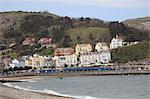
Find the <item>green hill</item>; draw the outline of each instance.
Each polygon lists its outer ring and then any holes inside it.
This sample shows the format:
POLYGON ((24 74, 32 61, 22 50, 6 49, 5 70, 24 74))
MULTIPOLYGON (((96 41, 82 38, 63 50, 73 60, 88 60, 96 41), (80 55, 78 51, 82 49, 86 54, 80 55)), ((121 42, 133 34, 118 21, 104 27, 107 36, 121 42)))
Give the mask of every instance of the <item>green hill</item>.
POLYGON ((109 42, 110 40, 110 33, 108 28, 96 27, 78 27, 76 28, 69 29, 65 32, 68 33, 66 34, 70 36, 73 42, 73 44, 82 43, 89 43, 93 41, 91 40, 95 40, 95 42, 102 41, 104 41, 109 42))
POLYGON ((140 43, 136 45, 124 47, 123 48, 119 48, 112 50, 112 58, 113 62, 124 63, 128 62, 129 61, 140 60, 146 58, 150 58, 150 49, 149 51, 150 47, 150 42, 142 42, 144 43, 140 43))

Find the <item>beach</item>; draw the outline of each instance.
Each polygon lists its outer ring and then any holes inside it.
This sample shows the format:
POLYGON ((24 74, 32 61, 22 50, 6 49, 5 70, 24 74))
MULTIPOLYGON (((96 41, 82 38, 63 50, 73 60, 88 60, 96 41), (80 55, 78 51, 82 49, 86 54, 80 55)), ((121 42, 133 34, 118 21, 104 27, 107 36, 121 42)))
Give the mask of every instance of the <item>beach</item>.
MULTIPOLYGON (((145 79, 140 81, 143 83, 143 81, 148 81, 146 80, 150 72, 150 71, 135 71, 137 72, 131 71, 124 71, 120 72, 114 71, 107 71, 103 72, 97 71, 82 71, 78 72, 68 72, 50 73, 46 73, 35 75, 20 75, 4 76, 0 77, 0 80, 2 83, 0 83, 0 99, 71 99, 73 98, 69 97, 71 93, 67 92, 67 96, 69 94, 67 97, 63 95, 50 93, 42 92, 44 90, 42 89, 41 88, 41 92, 21 89, 26 87, 19 87, 21 88, 5 86, 8 82, 9 85, 9 83, 13 84, 13 82, 24 83, 32 82, 38 80, 39 84, 41 82, 41 84, 40 85, 44 87, 44 89, 48 89, 48 87, 50 91, 53 88, 49 88, 49 85, 52 85, 59 89, 58 87, 63 88, 61 89, 65 90, 70 89, 70 92, 72 92, 72 86, 78 84, 80 84, 73 88, 76 90, 79 90, 75 88, 77 88, 82 85, 83 86, 86 84, 88 85, 85 86, 89 86, 94 82, 87 84, 89 81, 88 79, 95 78, 95 83, 98 82, 104 83, 102 85, 105 86, 106 83, 114 81, 114 79, 117 79, 119 81, 123 81, 121 87, 118 88, 122 88, 127 82, 128 77, 136 80, 139 81, 138 78, 142 78, 145 79), (61 86, 58 85, 63 83, 65 86, 65 89, 61 86), (70 85, 71 87, 67 88, 68 85, 70 85), (86 82, 85 83, 83 79, 85 79, 86 82), (45 81, 44 83, 43 83, 40 81, 45 81), (103 81, 102 79, 104 79, 104 82, 100 82, 103 81), (126 76, 121 76, 123 75, 128 75, 126 76), (70 83, 66 85, 65 84, 67 83, 70 83), (6 84, 4 86, 3 83, 6 84), (77 81, 81 81, 82 82, 80 82, 77 81), (121 80, 124 79, 126 80, 121 80), (44 80, 49 80, 47 81, 44 80), (54 86, 57 85, 59 86, 54 86), (101 79, 99 79, 100 77, 101 79), (123 84, 124 82, 125 84, 123 84), (129 76, 130 75, 132 76, 129 76), (136 76, 133 76, 134 75, 136 76), (106 81, 108 82, 105 82, 106 81), (55 83, 52 83, 53 82, 55 83)), ((80 90, 82 90, 81 93, 84 93, 86 89, 87 91, 86 87, 83 87, 84 90, 83 92, 82 87, 80 90)), ((96 94, 94 90, 95 95, 94 93, 94 95, 99 97, 103 96, 104 97, 103 95, 99 96, 99 94, 96 94)), ((99 91, 96 92, 99 92, 101 88, 97 89, 94 89, 99 91)), ((111 87, 109 83, 107 86, 111 87)), ((77 94, 83 95, 79 93, 78 92, 78 91, 77 92, 77 94)), ((117 89, 116 88, 116 93, 118 93, 117 89)), ((97 86, 99 86, 99 83, 97 83, 97 86)), ((91 86, 91 87, 95 88, 95 86, 91 86)), ((111 95, 116 98, 113 94, 111 95)), ((38 87, 39 87, 39 85, 35 85, 38 87)), ((134 81, 129 81, 129 82, 133 82, 134 81)), ((57 92, 58 91, 59 93, 59 90, 55 91, 57 92)), ((38 83, 34 83, 32 84, 36 84, 38 83)), ((145 91, 146 89, 144 85, 145 91)), ((148 82, 144 83, 147 84, 147 83, 148 82)), ((139 86, 138 83, 137 86, 139 86)), ((115 86, 118 87, 118 85, 115 86)), ((125 86, 124 90, 126 88, 125 86)), ((106 92, 108 91, 109 92, 107 89, 106 92)), ((87 95, 87 93, 84 94, 87 95)), ((104 93, 103 93, 104 95, 106 94, 104 93)), ((115 82, 114 84, 116 84, 115 82)), ((102 88, 104 89, 106 88, 102 88)), ((128 92, 127 94, 129 94, 128 92)), ((120 97, 119 95, 118 97, 120 97)), ((139 95, 138 97, 140 97, 139 95)), ((76 91, 75 92, 76 94, 76 91)), ((106 95, 107 97, 107 94, 106 95)))
POLYGON ((55 96, 57 95, 55 95, 43 93, 38 92, 34 92, 22 90, 9 87, 2 85, 2 82, 0 85, 0 99, 73 99, 69 97, 55 96))
POLYGON ((149 97, 148 85, 149 87, 149 75, 109 75, 105 76, 63 76, 63 78, 59 78, 59 76, 34 76, 14 77, 2 78, 0 79, 6 81, 6 83, 0 83, 0 99, 72 99, 72 97, 76 97, 78 99, 89 99, 103 98, 114 99, 147 99, 147 97, 149 97), (18 81, 22 81, 23 82, 18 82, 18 81))

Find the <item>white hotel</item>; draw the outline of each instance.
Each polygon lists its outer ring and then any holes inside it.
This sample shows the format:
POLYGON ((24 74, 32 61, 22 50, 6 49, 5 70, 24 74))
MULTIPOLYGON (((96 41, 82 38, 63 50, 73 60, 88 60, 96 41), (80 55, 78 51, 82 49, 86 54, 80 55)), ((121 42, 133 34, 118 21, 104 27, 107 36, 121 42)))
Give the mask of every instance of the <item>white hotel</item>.
POLYGON ((107 49, 106 51, 96 52, 91 52, 83 54, 80 55, 80 66, 87 66, 98 65, 102 63, 109 63, 109 62, 111 59, 111 55, 109 51, 107 49))
POLYGON ((120 47, 124 46, 123 45, 123 40, 120 36, 119 38, 119 35, 116 35, 116 37, 112 39, 110 44, 110 48, 113 49, 120 47))
POLYGON ((69 55, 59 56, 54 56, 53 60, 54 60, 57 68, 64 67, 66 65, 70 67, 71 66, 76 66, 77 64, 77 55, 73 54, 69 55))

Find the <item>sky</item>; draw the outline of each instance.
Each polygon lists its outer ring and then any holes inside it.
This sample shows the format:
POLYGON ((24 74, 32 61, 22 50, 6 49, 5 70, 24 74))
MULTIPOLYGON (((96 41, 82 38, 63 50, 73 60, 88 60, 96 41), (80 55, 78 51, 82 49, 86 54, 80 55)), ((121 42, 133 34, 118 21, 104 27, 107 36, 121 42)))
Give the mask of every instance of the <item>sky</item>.
POLYGON ((85 17, 98 18, 107 21, 122 21, 128 19, 150 16, 150 0, 0 0, 0 10, 1 12, 6 11, 20 11, 18 10, 27 11, 44 11, 46 10, 50 12, 61 16, 80 17, 85 17))

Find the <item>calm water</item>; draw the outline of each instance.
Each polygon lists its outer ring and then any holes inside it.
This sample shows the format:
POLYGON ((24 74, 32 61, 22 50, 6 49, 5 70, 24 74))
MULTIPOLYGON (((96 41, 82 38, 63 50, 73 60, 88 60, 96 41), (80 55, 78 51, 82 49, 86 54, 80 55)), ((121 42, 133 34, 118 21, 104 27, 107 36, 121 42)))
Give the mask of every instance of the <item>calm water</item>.
POLYGON ((82 96, 81 99, 86 98, 85 96, 91 96, 87 99, 91 99, 92 97, 114 99, 149 99, 150 97, 150 75, 140 75, 138 76, 104 76, 86 77, 82 77, 66 78, 60 79, 56 78, 52 78, 46 79, 36 80, 36 82, 29 82, 17 83, 13 83, 13 85, 16 85, 21 87, 28 88, 34 90, 43 90, 45 89, 52 90, 61 94, 65 94, 75 96, 82 96))

